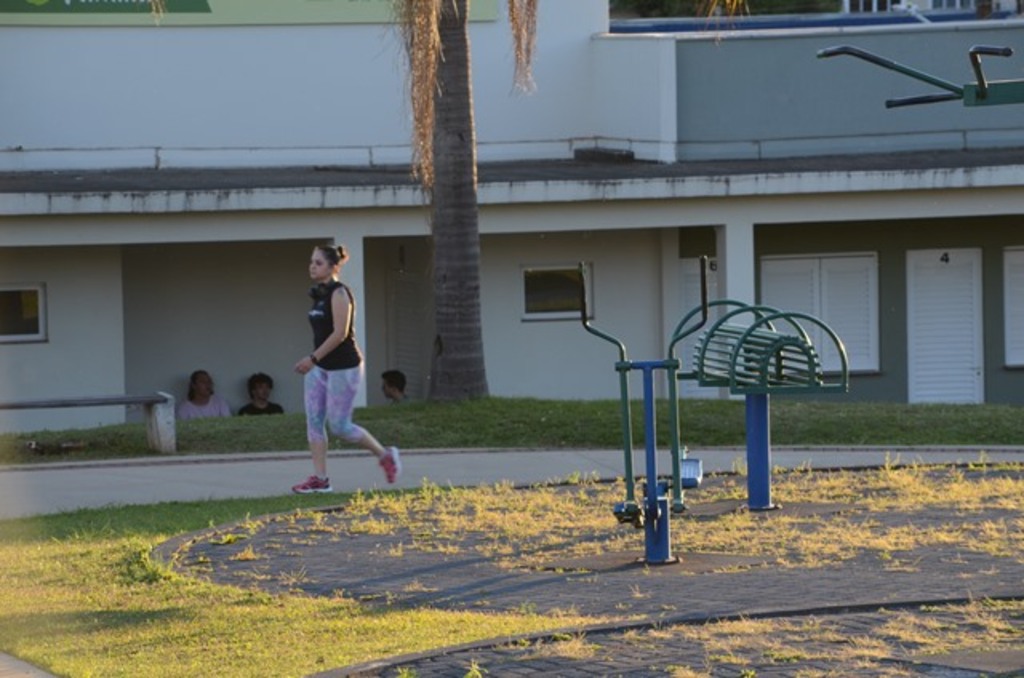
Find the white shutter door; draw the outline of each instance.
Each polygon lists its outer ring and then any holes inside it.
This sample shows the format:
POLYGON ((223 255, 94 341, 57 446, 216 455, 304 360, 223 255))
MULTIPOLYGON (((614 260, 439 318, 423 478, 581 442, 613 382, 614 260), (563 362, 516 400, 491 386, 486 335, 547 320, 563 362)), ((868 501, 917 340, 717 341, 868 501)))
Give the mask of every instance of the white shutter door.
POLYGON ((1019 366, 1024 365, 1024 250, 1015 249, 1004 251, 1004 308, 1005 330, 1005 364, 1009 366, 1019 366))
POLYGON ((761 304, 777 308, 781 311, 797 311, 820 317, 819 294, 819 258, 764 258, 761 264, 761 304))
MULTIPOLYGON (((807 258, 793 258, 763 259, 761 265, 761 303, 784 312, 801 312, 817 317, 821 316, 820 298, 820 260, 814 256, 807 258)), ((807 332, 812 344, 816 347, 821 345, 820 332, 817 327, 807 323, 799 323, 807 332)), ((775 326, 780 332, 793 332, 792 325, 784 322, 774 322, 775 326)))
MULTIPOLYGON (((852 254, 847 256, 795 257, 766 258, 762 260, 761 287, 762 303, 786 311, 798 311, 813 316, 832 328, 846 348, 850 370, 875 371, 879 369, 877 258, 876 254, 852 254)), ((841 367, 838 351, 830 338, 815 324, 806 321, 803 326, 821 357, 824 369, 837 372, 841 367)))
MULTIPOLYGON (((701 297, 700 266, 698 258, 685 258, 680 261, 681 268, 683 312, 679 319, 691 310, 700 307, 701 297)), ((688 372, 693 370, 693 354, 699 337, 708 326, 705 326, 679 343, 676 348, 676 356, 682 361, 682 371, 688 372)), ((681 380, 679 384, 679 396, 687 398, 708 398, 717 396, 717 390, 698 387, 694 380, 681 380)), ((717 270, 716 261, 710 260, 707 280, 709 302, 718 299, 717 270)), ((699 318, 694 319, 699 323, 699 318)))
MULTIPOLYGON (((838 336, 846 348, 850 370, 875 371, 879 369, 877 262, 875 255, 828 257, 821 260, 822 310, 820 317, 838 336)), ((842 367, 839 355, 832 341, 824 336, 825 332, 820 332, 820 336, 814 336, 815 346, 819 348, 825 370, 836 371, 842 367)))
POLYGON ((978 403, 983 401, 982 357, 981 276, 981 252, 976 249, 926 250, 909 251, 907 256, 908 296, 908 402, 978 403))

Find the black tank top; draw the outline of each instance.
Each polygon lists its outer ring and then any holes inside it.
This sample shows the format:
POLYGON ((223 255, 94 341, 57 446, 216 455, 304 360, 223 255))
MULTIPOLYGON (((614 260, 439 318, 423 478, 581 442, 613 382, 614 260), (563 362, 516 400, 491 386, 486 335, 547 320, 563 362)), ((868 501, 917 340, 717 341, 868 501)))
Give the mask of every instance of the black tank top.
POLYGON ((331 299, 335 291, 341 288, 349 298, 349 328, 347 336, 339 346, 318 361, 318 365, 325 370, 347 369, 359 366, 363 360, 354 336, 355 302, 353 296, 347 287, 337 280, 333 280, 328 283, 319 284, 310 289, 310 295, 313 299, 313 305, 308 315, 313 332, 314 350, 326 340, 334 330, 334 321, 331 303, 331 299))

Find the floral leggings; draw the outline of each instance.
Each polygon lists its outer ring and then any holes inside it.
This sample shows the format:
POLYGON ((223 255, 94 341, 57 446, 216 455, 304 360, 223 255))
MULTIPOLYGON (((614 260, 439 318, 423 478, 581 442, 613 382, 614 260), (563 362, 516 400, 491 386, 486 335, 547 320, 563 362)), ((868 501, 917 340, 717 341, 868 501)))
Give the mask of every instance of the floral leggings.
POLYGON ((340 370, 325 370, 316 366, 304 376, 304 399, 307 423, 307 439, 311 442, 326 442, 328 427, 332 434, 352 443, 359 443, 366 434, 365 429, 352 422, 355 398, 364 373, 364 365, 340 370))

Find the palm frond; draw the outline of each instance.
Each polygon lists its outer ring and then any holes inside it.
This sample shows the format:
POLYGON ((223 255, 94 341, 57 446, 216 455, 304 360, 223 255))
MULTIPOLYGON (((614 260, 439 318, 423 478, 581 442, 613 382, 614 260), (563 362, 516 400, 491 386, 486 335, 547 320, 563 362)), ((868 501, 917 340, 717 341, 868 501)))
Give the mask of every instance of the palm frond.
POLYGON ((433 145, 434 99, 437 88, 438 60, 443 58, 439 24, 442 0, 396 0, 397 22, 401 31, 409 65, 407 77, 410 96, 413 127, 413 145, 412 164, 413 174, 428 190, 433 184, 433 145))
POLYGON ((519 90, 529 92, 535 90, 535 85, 532 75, 532 64, 536 42, 537 8, 538 0, 508 0, 508 12, 514 45, 515 63, 514 83, 519 90))

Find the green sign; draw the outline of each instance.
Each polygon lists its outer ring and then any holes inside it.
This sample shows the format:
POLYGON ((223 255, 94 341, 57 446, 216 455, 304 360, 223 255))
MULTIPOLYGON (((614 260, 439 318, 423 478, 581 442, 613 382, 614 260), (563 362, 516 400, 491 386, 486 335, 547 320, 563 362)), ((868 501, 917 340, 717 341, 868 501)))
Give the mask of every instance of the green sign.
MULTIPOLYGON (((62 15, 67 16, 89 14, 138 14, 151 15, 152 11, 149 0, 0 0, 0 13, 6 14, 49 15, 62 15)), ((169 14, 202 12, 209 14, 211 10, 208 0, 164 0, 164 11, 169 14)))
MULTIPOLYGON (((260 25, 387 23, 395 22, 395 5, 398 0, 163 0, 163 15, 155 22, 149 0, 0 0, 0 25, 104 26, 111 25, 260 25)), ((498 17, 498 0, 472 0, 470 19, 477 21, 493 21, 498 17)))

